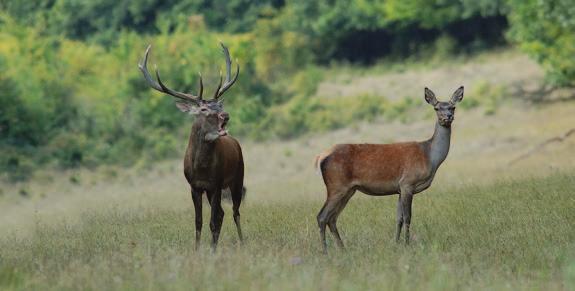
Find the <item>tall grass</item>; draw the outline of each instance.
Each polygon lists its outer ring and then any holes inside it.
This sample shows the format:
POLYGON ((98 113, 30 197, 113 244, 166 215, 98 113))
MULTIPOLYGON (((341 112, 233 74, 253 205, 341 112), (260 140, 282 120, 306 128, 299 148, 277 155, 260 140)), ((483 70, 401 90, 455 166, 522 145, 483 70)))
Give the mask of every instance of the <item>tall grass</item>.
POLYGON ((228 206, 218 252, 214 255, 209 252, 209 226, 205 216, 202 246, 199 251, 194 251, 193 211, 160 210, 151 206, 134 209, 119 209, 88 213, 78 222, 62 222, 55 226, 38 222, 34 233, 25 237, 11 235, 0 237, 0 289, 14 290, 29 289, 55 290, 70 289, 239 289, 246 290, 269 289, 374 289, 378 290, 431 289, 575 289, 575 179, 571 173, 541 178, 499 182, 487 187, 467 186, 438 191, 436 187, 416 196, 414 204, 413 241, 410 245, 396 244, 394 240, 396 197, 375 198, 357 194, 342 214, 339 225, 348 249, 344 252, 337 250, 330 240, 330 256, 321 255, 315 216, 322 203, 317 199, 286 203, 248 200, 242 208, 243 227, 248 239, 243 247, 239 245, 228 206))

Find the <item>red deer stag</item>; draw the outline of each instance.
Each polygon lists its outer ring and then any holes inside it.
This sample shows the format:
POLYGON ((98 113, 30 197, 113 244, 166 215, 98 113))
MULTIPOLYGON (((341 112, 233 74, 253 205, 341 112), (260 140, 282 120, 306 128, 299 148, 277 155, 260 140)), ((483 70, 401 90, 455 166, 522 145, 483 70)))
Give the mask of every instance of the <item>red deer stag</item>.
POLYGON ((231 62, 228 49, 221 43, 225 57, 226 65, 226 78, 222 85, 223 78, 220 73, 220 81, 212 100, 206 100, 202 99, 203 85, 201 74, 199 81, 199 92, 197 96, 191 94, 174 91, 162 83, 157 68, 156 73, 157 83, 151 76, 147 69, 147 61, 151 46, 148 47, 143 58, 138 66, 150 86, 154 89, 177 98, 176 105, 181 111, 195 116, 184 160, 184 174, 191 188, 191 194, 195 208, 196 250, 199 246, 202 226, 202 195, 205 191, 211 210, 210 227, 212 234, 212 250, 216 249, 224 215, 221 205, 222 190, 227 190, 231 192, 233 207, 233 215, 240 241, 244 241, 240 225, 240 216, 239 209, 243 194, 244 163, 240 144, 236 139, 228 135, 225 127, 229 119, 229 114, 223 110, 223 100, 222 96, 235 82, 239 74, 239 64, 233 79, 231 73, 231 62))
POLYGON ((396 240, 399 241, 402 228, 405 224, 405 241, 409 244, 409 231, 411 220, 411 208, 413 195, 427 189, 431 184, 437 170, 447 156, 450 144, 451 124, 454 118, 455 105, 463 99, 463 86, 456 90, 448 102, 439 102, 431 90, 425 87, 425 100, 434 107, 437 117, 434 135, 428 140, 421 142, 411 142, 388 144, 340 144, 317 156, 315 162, 316 166, 320 169, 327 191, 327 199, 317 217, 324 252, 328 252, 325 235, 326 223, 334 236, 337 244, 340 248, 344 247, 336 225, 337 218, 357 189, 367 195, 381 196, 386 195, 399 194, 399 200, 397 206, 397 225, 396 240))

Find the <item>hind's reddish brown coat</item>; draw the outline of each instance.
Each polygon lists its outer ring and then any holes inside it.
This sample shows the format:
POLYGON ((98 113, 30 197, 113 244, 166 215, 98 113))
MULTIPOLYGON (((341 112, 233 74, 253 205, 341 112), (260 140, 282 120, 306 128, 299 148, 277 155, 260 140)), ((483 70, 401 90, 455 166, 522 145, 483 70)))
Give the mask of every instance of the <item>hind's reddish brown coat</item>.
POLYGON ((411 207, 413 195, 427 189, 431 184, 437 170, 447 156, 449 150, 451 133, 451 123, 454 117, 455 104, 463 99, 463 86, 453 93, 450 102, 438 102, 433 93, 425 87, 425 100, 434 107, 437 117, 437 121, 434 134, 430 139, 422 142, 409 142, 389 144, 339 144, 317 156, 315 162, 316 168, 320 169, 327 191, 327 198, 317 217, 324 252, 327 252, 325 229, 327 224, 335 237, 336 243, 343 248, 343 244, 337 228, 337 218, 352 196, 358 190, 369 195, 380 196, 384 195, 401 194, 397 207, 397 228, 396 237, 398 241, 404 222, 406 230, 406 241, 409 242, 409 232, 411 217, 411 207))
POLYGON ((350 186, 370 195, 385 195, 398 194, 402 181, 410 184, 415 181, 422 181, 431 176, 431 165, 426 157, 427 143, 408 142, 404 143, 382 145, 374 144, 343 144, 334 146, 326 157, 319 161, 324 181, 328 190, 328 199, 335 199, 337 195, 346 195, 337 190, 347 190, 350 186))

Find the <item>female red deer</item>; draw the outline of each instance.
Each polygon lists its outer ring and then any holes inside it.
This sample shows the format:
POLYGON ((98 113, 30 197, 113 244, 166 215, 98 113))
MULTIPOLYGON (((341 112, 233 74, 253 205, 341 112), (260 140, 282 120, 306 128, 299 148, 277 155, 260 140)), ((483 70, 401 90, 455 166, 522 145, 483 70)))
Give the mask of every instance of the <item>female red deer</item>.
POLYGON ((399 194, 399 200, 397 206, 397 225, 396 240, 399 241, 402 226, 406 225, 405 241, 409 243, 409 231, 411 219, 411 208, 413 195, 427 189, 431 184, 437 170, 447 156, 450 144, 451 124, 454 118, 455 105, 462 100, 464 91, 463 86, 456 90, 449 102, 438 102, 433 92, 425 87, 425 100, 434 107, 437 117, 437 121, 434 134, 430 139, 422 142, 410 142, 390 144, 340 144, 321 154, 316 157, 316 167, 320 168, 327 191, 327 199, 317 217, 324 252, 327 252, 325 233, 327 223, 339 247, 344 247, 336 225, 337 218, 357 189, 367 195, 381 196, 386 195, 399 194))
POLYGON ((195 210, 196 242, 196 250, 199 246, 202 226, 202 195, 205 191, 211 208, 210 228, 212 233, 212 251, 216 248, 224 216, 224 212, 221 206, 221 198, 222 190, 230 189, 233 205, 233 215, 240 241, 243 241, 242 233, 240 225, 240 216, 239 209, 243 194, 244 163, 239 142, 234 138, 228 135, 225 127, 229 119, 229 114, 223 110, 223 99, 221 95, 235 83, 239 74, 239 64, 233 80, 231 74, 231 62, 228 49, 221 43, 226 60, 226 79, 222 85, 222 75, 212 100, 202 100, 203 86, 201 75, 199 81, 200 88, 197 96, 172 90, 162 83, 157 68, 156 73, 157 83, 151 76, 147 69, 147 61, 151 46, 148 46, 143 59, 139 64, 139 68, 142 72, 146 80, 153 89, 177 98, 176 105, 181 111, 195 116, 184 160, 184 174, 191 187, 191 192, 195 210))

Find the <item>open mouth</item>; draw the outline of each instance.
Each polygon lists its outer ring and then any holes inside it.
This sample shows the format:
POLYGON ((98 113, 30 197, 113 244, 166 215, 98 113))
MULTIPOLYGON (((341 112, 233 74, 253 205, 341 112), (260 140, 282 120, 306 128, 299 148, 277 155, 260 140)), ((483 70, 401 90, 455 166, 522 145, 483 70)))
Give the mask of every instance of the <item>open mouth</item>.
POLYGON ((228 120, 229 119, 224 119, 220 118, 219 120, 218 127, 218 133, 220 136, 224 136, 228 134, 228 133, 225 127, 226 127, 228 120))

